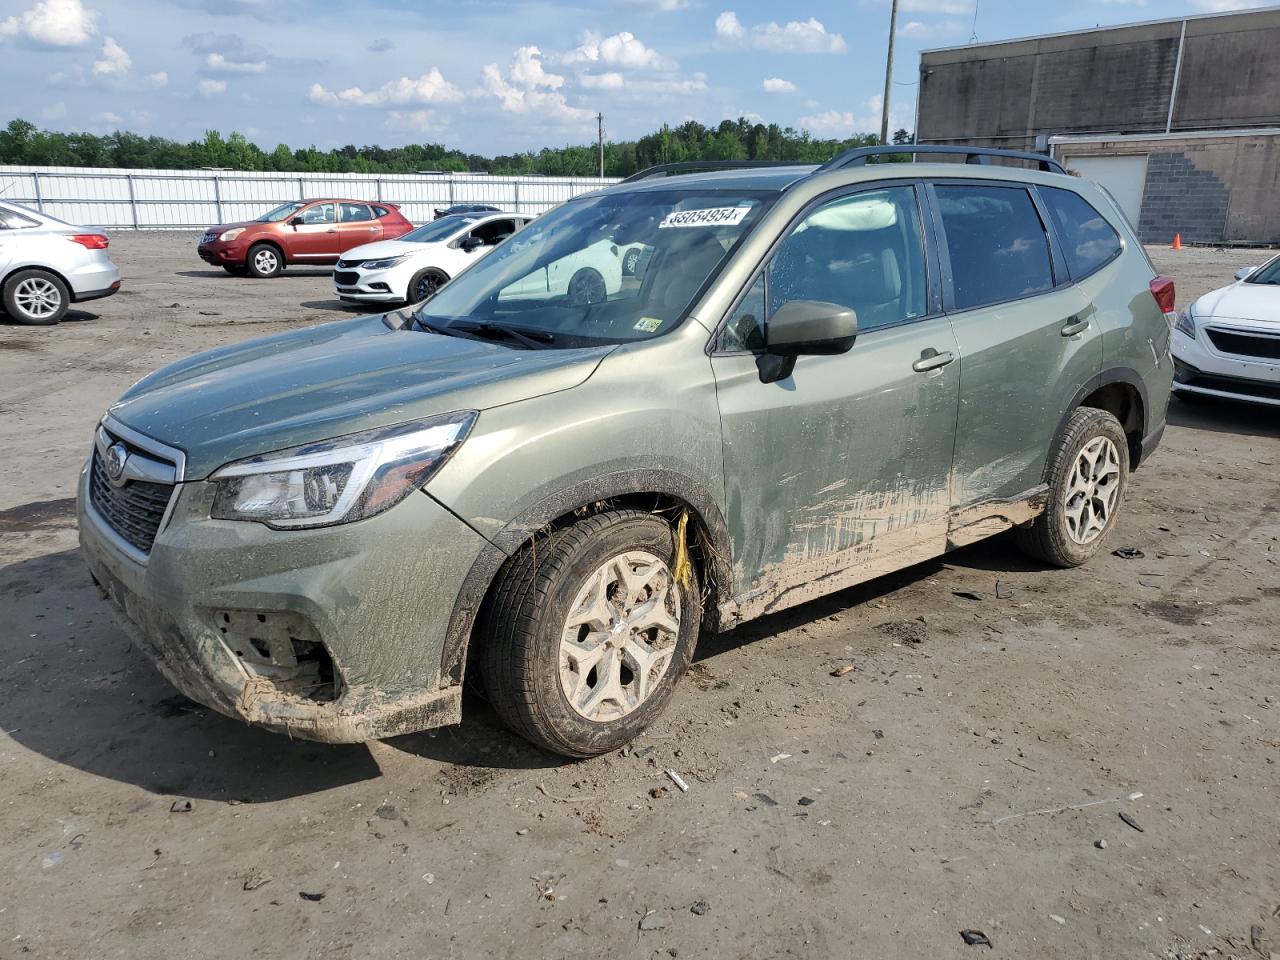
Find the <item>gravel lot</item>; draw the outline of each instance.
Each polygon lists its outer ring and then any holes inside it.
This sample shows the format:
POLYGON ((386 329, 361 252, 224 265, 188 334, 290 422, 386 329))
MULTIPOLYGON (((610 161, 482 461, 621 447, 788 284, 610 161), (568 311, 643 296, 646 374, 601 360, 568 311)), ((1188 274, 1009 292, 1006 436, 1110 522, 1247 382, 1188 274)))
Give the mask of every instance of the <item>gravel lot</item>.
MULTIPOLYGON (((113 624, 77 554, 72 495, 97 416, 128 384, 159 365, 203 348, 353 313, 333 300, 327 270, 294 270, 270 283, 228 277, 194 257, 195 234, 117 234, 111 248, 126 277, 122 294, 79 310, 55 329, 0 325, 0 846, 0 958, 336 957, 795 957, 940 958, 986 956, 961 940, 960 929, 984 930, 999 956, 1026 958, 1251 956, 1250 927, 1280 953, 1280 420, 1268 408, 1174 402, 1163 448, 1135 476, 1114 545, 1140 546, 1145 560, 1103 556, 1079 571, 1044 571, 998 539, 703 641, 693 670, 662 721, 630 751, 570 765, 537 752, 503 730, 483 702, 468 700, 464 726, 365 746, 331 747, 287 740, 209 713, 174 693, 113 624), (667 767, 689 781, 687 795, 671 787, 667 767), (170 812, 176 798, 193 799, 191 812, 170 812)), ((1226 282, 1259 252, 1153 249, 1159 268, 1179 280, 1179 302, 1226 282)))

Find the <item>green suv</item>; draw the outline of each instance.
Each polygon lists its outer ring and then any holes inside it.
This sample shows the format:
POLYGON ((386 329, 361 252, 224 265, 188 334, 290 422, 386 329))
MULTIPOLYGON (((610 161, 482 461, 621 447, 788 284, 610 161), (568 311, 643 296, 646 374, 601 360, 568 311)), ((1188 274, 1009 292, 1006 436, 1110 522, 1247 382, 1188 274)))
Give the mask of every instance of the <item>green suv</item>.
POLYGON ((386 737, 460 721, 463 680, 478 678, 494 708, 513 729, 546 749, 577 758, 614 749, 637 735, 665 708, 703 630, 720 631, 1009 530, 1021 547, 1050 566, 1080 565, 1100 550, 1116 522, 1130 474, 1160 440, 1173 371, 1168 349, 1174 286, 1156 273, 1109 195, 1040 155, 917 147, 917 154, 955 153, 969 162, 872 163, 885 148, 856 149, 818 167, 658 168, 566 203, 532 222, 424 302, 402 312, 335 322, 205 352, 147 376, 104 415, 79 486, 80 542, 95 580, 163 674, 186 695, 222 713, 297 737, 341 743, 386 737), (587 283, 559 284, 565 272, 595 271, 587 283))

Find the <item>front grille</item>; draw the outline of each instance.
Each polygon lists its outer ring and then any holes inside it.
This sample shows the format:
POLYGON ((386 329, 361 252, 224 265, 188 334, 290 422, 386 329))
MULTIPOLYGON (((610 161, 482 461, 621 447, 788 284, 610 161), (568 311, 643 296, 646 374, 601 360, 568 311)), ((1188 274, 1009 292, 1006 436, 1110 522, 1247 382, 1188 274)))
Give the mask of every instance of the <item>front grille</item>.
POLYGON ((336 264, 337 269, 348 269, 358 267, 366 261, 363 260, 339 259, 336 264))
POLYGON ((201 236, 200 244, 206 244, 214 242, 217 238, 217 234, 212 232, 207 232, 201 236))
POLYGON ((356 286, 359 282, 359 274, 353 271, 335 271, 333 277, 336 284, 342 286, 356 286))
POLYGON ((1280 335, 1251 334, 1240 331, 1232 331, 1216 328, 1207 328, 1206 332, 1214 347, 1221 352, 1237 356, 1243 356, 1271 360, 1280 360, 1280 335))
POLYGON ((173 492, 174 485, 132 480, 119 487, 113 485, 108 478, 101 454, 94 449, 90 479, 90 499, 95 510, 113 530, 132 546, 143 553, 150 551, 173 492))

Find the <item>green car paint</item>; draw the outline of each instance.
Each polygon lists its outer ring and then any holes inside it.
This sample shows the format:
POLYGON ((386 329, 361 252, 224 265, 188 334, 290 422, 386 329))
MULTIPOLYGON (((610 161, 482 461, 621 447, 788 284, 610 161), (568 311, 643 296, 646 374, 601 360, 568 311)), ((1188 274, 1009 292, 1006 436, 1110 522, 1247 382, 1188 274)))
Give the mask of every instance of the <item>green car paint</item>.
MULTIPOLYGON (((653 336, 534 349, 481 335, 445 336, 416 328, 407 314, 346 320, 223 348, 170 365, 134 385, 106 414, 105 436, 82 473, 78 501, 81 543, 92 573, 133 636, 179 690, 223 713, 291 735, 333 742, 367 740, 455 722, 477 613, 500 566, 547 527, 601 503, 626 502, 689 516, 689 536, 705 561, 707 629, 724 629, 1028 522, 1044 509, 1046 458, 1067 415, 1087 397, 1104 397, 1121 415, 1137 461, 1160 440, 1171 377, 1167 323, 1147 288, 1154 272, 1112 202, 1093 185, 1056 174, 987 166, 879 164, 814 173, 806 168, 736 171, 623 184, 593 195, 622 198, 722 191, 758 200, 749 225, 675 320, 636 316, 634 329, 653 336), (936 223, 928 228, 925 301, 910 321, 864 330, 848 353, 798 356, 788 377, 762 376, 762 351, 727 342, 726 329, 797 224, 824 203, 894 182, 925 201, 934 184, 960 181, 1072 189, 1102 212, 1121 239, 1121 254, 1087 277, 1002 303, 964 310, 952 305, 936 223), (216 472, 237 460, 467 410, 475 420, 421 488, 363 520, 294 529, 215 518, 216 472), (148 550, 131 546, 92 496, 96 463, 118 440, 139 456, 178 461, 166 512, 148 550), (329 686, 324 698, 291 685, 303 667, 329 686), (332 667, 290 657, 319 645, 332 667)), ((555 242, 519 233, 502 246, 555 242)))

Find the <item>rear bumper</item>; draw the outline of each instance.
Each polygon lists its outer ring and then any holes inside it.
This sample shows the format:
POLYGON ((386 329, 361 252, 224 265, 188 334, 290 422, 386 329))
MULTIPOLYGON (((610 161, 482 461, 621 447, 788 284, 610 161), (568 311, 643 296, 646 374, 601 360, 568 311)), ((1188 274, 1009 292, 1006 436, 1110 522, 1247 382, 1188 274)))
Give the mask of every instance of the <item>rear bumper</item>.
POLYGON ((73 302, 78 302, 95 299, 111 295, 119 289, 121 277, 118 267, 105 254, 67 272, 66 276, 71 288, 73 302))

